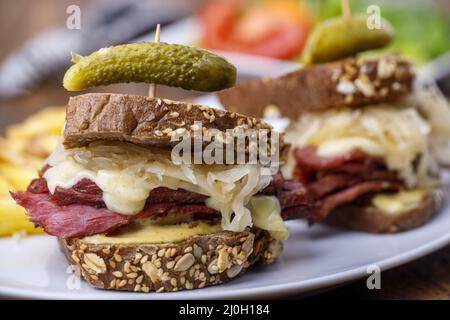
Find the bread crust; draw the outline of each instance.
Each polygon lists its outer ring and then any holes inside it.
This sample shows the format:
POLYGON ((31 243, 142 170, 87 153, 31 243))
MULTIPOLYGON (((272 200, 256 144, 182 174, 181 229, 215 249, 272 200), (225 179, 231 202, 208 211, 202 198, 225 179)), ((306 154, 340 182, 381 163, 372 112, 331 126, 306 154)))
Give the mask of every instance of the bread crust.
POLYGON ((91 93, 69 98, 67 109, 65 126, 63 132, 63 143, 66 148, 71 148, 85 146, 93 141, 104 140, 115 140, 131 142, 137 144, 158 147, 171 147, 179 141, 171 142, 171 137, 176 130, 180 133, 187 131, 192 134, 196 128, 194 122, 201 121, 203 128, 219 130, 224 133, 228 130, 241 126, 258 130, 265 129, 271 132, 273 128, 268 124, 258 119, 227 111, 194 104, 150 97, 124 94, 113 94, 91 93))
POLYGON ((432 218, 443 206, 448 196, 448 192, 441 187, 426 195, 418 207, 412 209, 401 213, 395 214, 384 212, 372 206, 363 207, 350 204, 341 206, 335 209, 327 218, 323 223, 347 229, 372 233, 391 233, 403 231, 415 228, 424 224, 432 218))
POLYGON ((239 233, 235 232, 224 231, 212 234, 195 236, 182 242, 157 244, 94 244, 86 243, 81 239, 60 240, 61 247, 70 263, 78 267, 83 278, 92 286, 96 288, 125 291, 146 292, 167 292, 206 287, 230 281, 243 273, 252 265, 256 263, 271 264, 282 251, 282 245, 280 241, 272 238, 267 231, 254 228, 239 233))
POLYGON ((414 75, 411 65, 407 60, 395 55, 374 59, 347 59, 335 62, 308 66, 280 77, 272 79, 260 79, 241 83, 232 88, 218 92, 221 103, 230 111, 239 111, 255 117, 263 117, 265 108, 269 105, 273 105, 278 108, 282 116, 295 118, 308 111, 320 110, 343 107, 359 107, 369 104, 381 103, 393 100, 411 91, 414 75))

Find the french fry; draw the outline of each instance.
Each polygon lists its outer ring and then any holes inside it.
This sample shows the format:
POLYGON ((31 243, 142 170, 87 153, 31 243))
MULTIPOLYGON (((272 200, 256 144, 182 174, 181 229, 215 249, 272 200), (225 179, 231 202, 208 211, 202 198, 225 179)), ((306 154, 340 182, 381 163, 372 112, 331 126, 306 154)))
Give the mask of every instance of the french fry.
POLYGON ((29 234, 41 233, 42 229, 34 227, 27 217, 23 208, 17 205, 10 196, 9 191, 22 190, 26 189, 30 181, 38 176, 38 170, 42 168, 45 159, 53 150, 57 143, 57 138, 61 133, 62 128, 65 116, 65 108, 59 107, 49 107, 33 115, 26 119, 21 123, 10 126, 6 131, 6 137, 0 137, 0 236, 8 236, 20 231, 25 231, 29 234))
POLYGON ((65 108, 57 107, 48 107, 37 113, 29 117, 22 123, 10 126, 6 131, 6 136, 8 139, 12 139, 20 137, 23 138, 30 138, 42 134, 58 136, 61 134, 61 130, 64 122, 65 116, 65 108))
POLYGON ((0 173, 10 184, 13 190, 25 190, 29 184, 31 180, 37 177, 38 175, 36 170, 17 166, 10 164, 4 164, 0 166, 0 173))
POLYGON ((12 187, 8 180, 1 175, 0 176, 0 197, 4 196, 8 196, 9 194, 9 190, 13 189, 10 187, 12 187))
POLYGON ((44 231, 39 228, 35 228, 34 224, 30 222, 28 218, 25 213, 24 209, 16 204, 12 198, 8 195, 9 196, 0 197, 0 236, 8 236, 13 234, 19 231, 25 231, 29 234, 36 234, 41 233, 44 231))

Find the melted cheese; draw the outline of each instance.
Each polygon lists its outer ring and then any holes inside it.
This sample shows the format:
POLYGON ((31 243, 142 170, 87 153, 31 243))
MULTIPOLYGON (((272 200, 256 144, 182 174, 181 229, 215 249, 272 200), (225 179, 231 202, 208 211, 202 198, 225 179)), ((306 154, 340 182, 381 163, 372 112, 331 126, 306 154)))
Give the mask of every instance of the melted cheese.
POLYGON ((278 200, 276 202, 276 198, 272 196, 254 196, 250 201, 249 205, 252 210, 253 214, 253 220, 255 226, 269 231, 272 237, 284 240, 288 238, 289 234, 287 229, 281 216, 281 208, 278 200))
MULTIPOLYGON (((433 127, 418 111, 415 107, 408 107, 385 105, 371 105, 355 110, 349 108, 333 109, 306 113, 297 120, 292 122, 286 132, 286 140, 296 147, 306 147, 311 146, 316 147, 319 156, 336 156, 343 155, 354 149, 359 149, 371 155, 383 157, 389 170, 397 171, 408 187, 423 186, 432 186, 436 184, 435 176, 439 173, 439 167, 433 152, 433 147, 435 140, 431 137, 433 127)), ((444 137, 448 143, 448 136, 444 137)))
POLYGON ((216 224, 212 225, 202 222, 192 225, 187 223, 171 225, 156 225, 143 219, 143 221, 134 223, 122 229, 113 235, 99 235, 89 236, 82 239, 83 242, 91 244, 141 244, 176 243, 191 238, 192 236, 210 234, 222 231, 220 224, 216 224))
MULTIPOLYGON (((60 143, 47 162, 51 167, 45 172, 44 177, 47 181, 50 192, 54 193, 56 187, 70 188, 82 179, 87 178, 96 183, 103 192, 103 200, 109 210, 126 215, 138 214, 144 207, 151 190, 158 187, 166 187, 172 189, 183 189, 207 196, 206 205, 222 213, 222 229, 240 232, 253 225, 253 209, 249 209, 248 205, 253 196, 270 183, 272 176, 262 173, 263 166, 256 164, 246 164, 229 166, 225 165, 190 165, 186 164, 176 165, 172 162, 170 152, 163 150, 146 148, 124 142, 96 142, 85 148, 64 149, 60 143)), ((264 227, 270 225, 269 221, 258 220, 262 229, 271 230, 264 227)), ((275 197, 269 201, 279 202, 275 197)))
POLYGON ((360 137, 347 137, 349 138, 334 139, 330 139, 319 145, 317 152, 318 155, 324 157, 330 157, 337 156, 348 153, 353 150, 357 149, 361 150, 370 155, 377 156, 385 156, 385 149, 378 143, 372 140, 366 138, 360 137))
POLYGON ((378 194, 373 197, 372 201, 372 205, 386 213, 397 214, 411 210, 419 206, 423 199, 426 194, 425 190, 419 189, 412 190, 403 190, 397 193, 393 194, 378 194))

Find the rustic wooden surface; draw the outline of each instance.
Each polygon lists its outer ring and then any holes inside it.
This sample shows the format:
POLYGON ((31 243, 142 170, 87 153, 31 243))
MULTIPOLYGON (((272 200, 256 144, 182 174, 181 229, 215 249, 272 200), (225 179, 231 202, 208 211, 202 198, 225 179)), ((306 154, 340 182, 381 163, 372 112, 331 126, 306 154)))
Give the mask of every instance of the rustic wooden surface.
MULTIPOLYGON (((381 290, 367 290, 365 279, 315 296, 311 299, 450 299, 450 246, 419 260, 386 272, 382 273, 381 290)), ((24 41, 43 29, 51 25, 64 26, 66 17, 65 11, 68 4, 77 4, 81 6, 82 10, 87 7, 89 0, 39 0, 35 1, 23 0, 0 0, 0 61, 8 54, 21 46, 24 41)), ((26 96, 12 99, 0 99, 0 132, 8 124, 15 122, 43 107, 51 105, 64 105, 70 95, 63 90, 60 79, 53 79, 41 85, 26 96)), ((107 91, 146 94, 148 86, 144 85, 110 86, 107 91)), ((158 89, 158 94, 166 97, 175 98, 180 98, 183 92, 162 89, 158 89)))

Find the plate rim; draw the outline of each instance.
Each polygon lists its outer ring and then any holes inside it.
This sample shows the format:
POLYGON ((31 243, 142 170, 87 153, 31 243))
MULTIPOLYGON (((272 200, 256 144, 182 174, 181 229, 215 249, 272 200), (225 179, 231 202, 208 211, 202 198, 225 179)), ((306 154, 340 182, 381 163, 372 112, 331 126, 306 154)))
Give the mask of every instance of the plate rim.
POLYGON ((125 299, 130 300, 134 299, 139 300, 174 300, 178 299, 193 300, 208 299, 206 300, 229 299, 250 299, 278 298, 292 294, 300 294, 326 288, 330 288, 336 285, 347 283, 354 280, 360 279, 367 275, 366 271, 368 266, 373 265, 379 266, 382 272, 405 264, 425 256, 442 248, 450 243, 450 233, 425 244, 389 258, 384 259, 368 264, 363 265, 349 270, 310 279, 293 281, 289 283, 262 286, 255 288, 241 288, 237 291, 223 292, 218 291, 214 292, 196 293, 195 296, 189 297, 189 291, 184 291, 187 297, 165 293, 158 294, 154 293, 146 294, 126 292, 103 291, 97 288, 98 292, 81 294, 60 292, 33 291, 29 289, 16 288, 0 285, 0 296, 6 296, 10 298, 35 299, 70 300, 100 300, 106 298, 112 300, 125 299), (102 293, 107 293, 108 295, 102 297, 102 293), (124 295, 120 293, 126 293, 129 295, 124 295))

